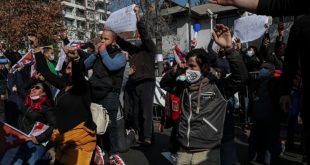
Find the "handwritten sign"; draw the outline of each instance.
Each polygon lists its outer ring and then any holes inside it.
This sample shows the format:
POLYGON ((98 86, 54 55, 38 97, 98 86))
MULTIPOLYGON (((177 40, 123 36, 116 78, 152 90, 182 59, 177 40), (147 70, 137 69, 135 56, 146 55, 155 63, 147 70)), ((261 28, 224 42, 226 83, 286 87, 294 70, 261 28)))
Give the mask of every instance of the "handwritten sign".
POLYGON ((111 14, 107 20, 105 24, 105 28, 110 29, 117 33, 123 32, 136 31, 136 25, 137 21, 135 12, 134 11, 135 4, 129 6, 116 11, 111 14))
POLYGON ((260 37, 265 33, 266 29, 266 24, 268 24, 268 18, 267 16, 263 16, 251 15, 252 16, 243 17, 235 20, 234 23, 234 37, 236 37, 240 39, 241 41, 241 43, 252 41, 259 38, 260 37))

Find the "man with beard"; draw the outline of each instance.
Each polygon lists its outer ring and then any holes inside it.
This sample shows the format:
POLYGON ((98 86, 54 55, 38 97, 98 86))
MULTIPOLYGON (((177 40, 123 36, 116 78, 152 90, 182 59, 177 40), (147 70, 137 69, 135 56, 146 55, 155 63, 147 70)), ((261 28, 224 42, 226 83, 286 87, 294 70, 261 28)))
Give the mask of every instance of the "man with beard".
POLYGON ((127 137, 125 134, 124 122, 122 114, 120 110, 120 105, 119 96, 122 85, 126 62, 126 58, 119 48, 116 43, 116 35, 113 31, 109 30, 104 30, 101 36, 101 42, 97 44, 97 49, 96 53, 91 55, 86 59, 84 63, 87 69, 93 68, 93 74, 90 78, 92 101, 96 103, 100 104, 107 109, 111 122, 106 133, 102 136, 98 136, 97 143, 100 147, 108 146, 109 156, 109 164, 115 164, 119 165, 124 164, 123 160, 120 158, 119 153, 129 148, 130 144, 134 141, 135 137, 133 132, 129 133, 127 137))

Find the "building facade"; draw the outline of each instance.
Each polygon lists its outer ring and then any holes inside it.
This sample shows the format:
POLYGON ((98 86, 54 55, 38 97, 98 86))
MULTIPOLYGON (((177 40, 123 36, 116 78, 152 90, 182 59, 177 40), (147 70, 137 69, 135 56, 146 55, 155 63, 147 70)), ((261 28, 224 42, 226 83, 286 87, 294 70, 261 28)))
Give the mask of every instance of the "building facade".
POLYGON ((211 31, 212 27, 217 23, 226 25, 233 28, 234 20, 240 17, 239 10, 236 8, 230 6, 226 7, 212 4, 208 4, 196 6, 191 7, 190 23, 189 27, 188 6, 182 6, 175 4, 167 8, 161 9, 160 13, 163 16, 173 16, 169 24, 170 30, 170 34, 162 37, 162 46, 163 54, 166 58, 166 56, 173 53, 171 48, 175 45, 179 45, 178 46, 182 51, 187 52, 189 51, 189 45, 190 39, 193 39, 195 35, 194 28, 193 29, 194 24, 200 24, 200 30, 196 38, 197 42, 196 48, 206 48, 211 38, 211 31), (208 10, 212 11, 215 17, 212 26, 209 14, 208 15, 208 10), (189 36, 189 32, 191 33, 190 37, 189 36))
POLYGON ((105 21, 108 17, 110 15, 110 11, 107 10, 107 6, 111 3, 111 0, 66 0, 61 2, 65 6, 64 11, 64 16, 65 18, 64 23, 68 30, 68 34, 69 38, 78 41, 85 42, 90 41, 96 37, 103 28, 105 21))

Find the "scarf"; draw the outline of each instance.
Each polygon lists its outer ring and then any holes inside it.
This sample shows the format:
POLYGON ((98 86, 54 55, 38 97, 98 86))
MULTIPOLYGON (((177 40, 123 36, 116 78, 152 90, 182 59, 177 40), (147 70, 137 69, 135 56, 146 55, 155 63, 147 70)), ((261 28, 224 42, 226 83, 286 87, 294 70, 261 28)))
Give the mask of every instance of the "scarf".
POLYGON ((30 107, 30 112, 34 112, 32 111, 37 110, 40 112, 43 112, 42 106, 44 105, 47 106, 52 106, 52 105, 48 98, 46 97, 48 96, 44 96, 37 100, 33 100, 29 97, 31 96, 27 96, 24 102, 24 105, 30 107))

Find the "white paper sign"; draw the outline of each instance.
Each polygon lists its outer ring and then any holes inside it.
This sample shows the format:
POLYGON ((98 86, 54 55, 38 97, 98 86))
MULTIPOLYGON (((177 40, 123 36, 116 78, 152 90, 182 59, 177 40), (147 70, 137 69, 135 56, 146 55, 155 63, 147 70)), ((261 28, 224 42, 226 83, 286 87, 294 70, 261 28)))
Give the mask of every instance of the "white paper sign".
POLYGON ((161 54, 157 54, 157 62, 162 62, 163 60, 163 55, 161 54))
POLYGON ((58 57, 58 62, 55 69, 56 71, 60 71, 62 69, 64 61, 65 61, 66 57, 66 55, 63 49, 62 48, 58 56, 59 58, 58 57))
POLYGON ((241 41, 241 43, 252 41, 259 38, 265 33, 266 29, 265 24, 269 23, 268 22, 268 18, 267 16, 263 16, 251 15, 252 16, 243 17, 235 20, 234 23, 234 35, 235 39, 236 37, 240 39, 241 41))
POLYGON ((116 11, 111 14, 107 20, 104 27, 112 30, 117 33, 124 32, 132 31, 136 31, 136 24, 137 22, 136 15, 133 10, 135 6, 135 4, 129 6, 116 11))

